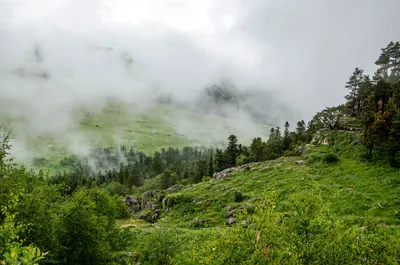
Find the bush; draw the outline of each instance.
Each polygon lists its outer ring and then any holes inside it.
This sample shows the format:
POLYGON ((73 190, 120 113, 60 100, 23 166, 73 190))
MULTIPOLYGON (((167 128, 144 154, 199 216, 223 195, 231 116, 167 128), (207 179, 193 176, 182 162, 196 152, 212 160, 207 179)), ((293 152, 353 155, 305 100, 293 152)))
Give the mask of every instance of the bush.
POLYGON ((212 178, 209 176, 203 176, 202 181, 202 182, 206 182, 211 180, 212 178))
POLYGON ((232 197, 232 200, 235 202, 242 202, 245 198, 245 196, 239 191, 235 191, 232 197))
POLYGON ((178 254, 182 244, 184 244, 178 237, 178 231, 171 229, 157 229, 146 233, 142 233, 137 239, 138 243, 139 255, 141 264, 146 265, 168 265, 172 264, 172 259, 177 252, 178 254))
POLYGON ((0 264, 10 264, 14 265, 23 264, 38 264, 37 262, 45 257, 46 253, 42 253, 38 248, 31 244, 27 246, 19 236, 29 229, 29 225, 19 222, 14 221, 17 214, 11 212, 19 205, 19 200, 18 196, 12 196, 11 200, 9 201, 9 205, 1 207, 1 212, 5 217, 2 224, 0 224, 0 264))
POLYGON ((337 163, 339 161, 339 157, 338 159, 337 155, 330 153, 326 154, 325 154, 322 159, 323 162, 328 163, 337 163))
POLYGON ((117 195, 122 196, 127 194, 128 190, 125 186, 118 182, 114 181, 114 182, 109 183, 103 187, 112 195, 117 195))
POLYGON ((82 189, 75 193, 71 201, 65 204, 61 221, 62 234, 61 239, 64 251, 60 256, 64 256, 69 264, 101 264, 105 263, 111 250, 109 242, 107 241, 108 233, 107 234, 109 219, 105 216, 101 215, 100 210, 104 212, 104 214, 109 215, 108 206, 103 210, 96 206, 96 203, 92 201, 88 190, 82 189))
POLYGON ((256 210, 257 214, 238 216, 239 220, 247 221, 251 225, 246 228, 239 222, 231 228, 218 231, 214 238, 205 244, 197 244, 186 259, 179 264, 293 264, 396 264, 396 259, 400 254, 400 230, 393 227, 379 226, 375 223, 367 226, 372 228, 362 230, 358 229, 358 225, 348 225, 338 217, 332 214, 324 205, 319 186, 316 186, 291 194, 286 215, 278 211, 273 200, 269 204, 262 206, 256 210))

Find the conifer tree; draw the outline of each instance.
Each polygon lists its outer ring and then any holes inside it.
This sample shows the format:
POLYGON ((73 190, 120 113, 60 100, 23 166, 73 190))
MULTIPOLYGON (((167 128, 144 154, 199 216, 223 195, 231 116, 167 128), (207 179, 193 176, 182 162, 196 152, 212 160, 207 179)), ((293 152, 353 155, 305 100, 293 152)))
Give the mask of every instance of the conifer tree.
POLYGON ((283 138, 283 151, 285 151, 289 149, 291 144, 292 140, 289 129, 290 127, 290 125, 288 121, 286 121, 284 126, 285 128, 283 138))
POLYGON ((213 177, 214 173, 214 165, 213 152, 211 149, 210 154, 209 162, 208 167, 208 168, 207 172, 208 170, 208 176, 213 177))
POLYGON ((226 156, 227 166, 230 167, 234 167, 236 164, 236 160, 239 155, 238 142, 237 137, 234 135, 230 135, 228 138, 228 145, 226 151, 226 156))
POLYGON ((345 97, 349 106, 351 116, 355 116, 357 111, 359 111, 357 108, 358 104, 357 99, 358 101, 358 95, 360 86, 364 78, 363 74, 363 70, 360 69, 356 67, 352 75, 349 80, 349 81, 346 82, 346 86, 345 86, 349 91, 348 95, 345 97))

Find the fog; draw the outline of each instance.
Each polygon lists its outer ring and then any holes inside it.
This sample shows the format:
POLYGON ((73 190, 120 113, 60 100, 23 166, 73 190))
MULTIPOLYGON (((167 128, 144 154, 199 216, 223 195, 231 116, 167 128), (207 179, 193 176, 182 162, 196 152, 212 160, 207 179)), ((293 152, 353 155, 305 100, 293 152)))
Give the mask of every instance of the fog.
MULTIPOLYGON (((0 0, 0 115, 13 119, 12 126, 23 140, 24 136, 70 133, 65 139, 71 152, 79 153, 84 148, 88 148, 86 138, 77 129, 84 114, 81 110, 99 111, 111 98, 144 110, 162 95, 167 95, 176 103, 192 106, 205 86, 227 80, 241 91, 248 89, 267 92, 274 99, 266 104, 251 96, 247 104, 268 112, 271 118, 270 125, 280 125, 286 120, 309 119, 322 108, 342 103, 346 92, 344 85, 356 66, 370 73, 374 71, 374 62, 387 42, 400 39, 400 32, 396 23, 400 4, 399 0, 312 1, 222 0, 186 1, 138 0, 134 1, 122 0, 107 1, 95 0, 0 0)), ((227 110, 236 121, 229 123, 237 128, 246 127, 245 133, 252 135, 259 132, 249 121, 249 113, 227 110)), ((179 129, 189 135, 196 122, 175 116, 171 121, 179 129)), ((221 128, 217 128, 220 136, 226 138, 221 128)), ((15 144, 23 146, 22 141, 15 144)))

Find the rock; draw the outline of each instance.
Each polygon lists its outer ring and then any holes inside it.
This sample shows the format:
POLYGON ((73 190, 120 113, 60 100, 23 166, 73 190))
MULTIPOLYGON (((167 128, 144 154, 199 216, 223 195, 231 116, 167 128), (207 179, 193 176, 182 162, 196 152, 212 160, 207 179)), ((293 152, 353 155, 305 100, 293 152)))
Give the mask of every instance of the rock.
POLYGON ((247 171, 251 170, 251 167, 247 164, 243 165, 240 165, 242 166, 228 168, 220 172, 216 173, 214 173, 213 177, 218 180, 226 177, 230 174, 237 171, 247 171))
POLYGON ((154 222, 159 216, 159 211, 166 208, 167 204, 167 199, 165 191, 148 191, 142 194, 141 209, 141 210, 147 212, 147 217, 143 216, 140 217, 140 218, 150 222, 154 222))
POLYGON ((139 216, 139 218, 146 221, 150 215, 150 212, 146 211, 148 212, 141 212, 139 216))
POLYGON ((303 152, 304 151, 303 146, 298 146, 296 151, 298 155, 301 155, 303 152))
POLYGON ((246 203, 244 207, 245 209, 250 210, 254 210, 255 208, 254 204, 246 203))
MULTIPOLYGON (((154 205, 158 203, 158 199, 159 199, 157 195, 157 191, 148 191, 142 194, 142 196, 141 209, 144 210, 148 208, 158 208, 154 205)), ((162 199, 161 200, 162 202, 162 199)))
POLYGON ((162 209, 165 210, 167 209, 167 205, 168 197, 164 197, 166 198, 163 198, 162 203, 162 209))
POLYGON ((262 199, 260 198, 256 197, 249 200, 249 202, 252 202, 259 201, 262 199))
POLYGON ((195 227, 199 228, 204 226, 206 222, 206 221, 198 219, 196 216, 193 220, 194 226, 195 227))
POLYGON ((170 187, 166 190, 171 193, 172 193, 180 191, 183 187, 182 187, 178 185, 174 185, 170 187))
POLYGON ((128 195, 124 197, 123 200, 127 206, 130 213, 135 213, 140 211, 141 209, 141 203, 132 195, 128 195))
POLYGON ((234 209, 228 212, 226 216, 228 218, 232 217, 234 215, 238 212, 239 208, 235 209, 234 209))
POLYGON ((298 165, 305 165, 305 161, 304 160, 301 160, 294 162, 298 165))
POLYGON ((193 198, 193 203, 200 203, 201 202, 201 198, 195 198, 194 200, 193 198))
POLYGON ((232 218, 228 218, 226 221, 226 225, 230 226, 231 225, 237 222, 237 218, 231 217, 232 218))

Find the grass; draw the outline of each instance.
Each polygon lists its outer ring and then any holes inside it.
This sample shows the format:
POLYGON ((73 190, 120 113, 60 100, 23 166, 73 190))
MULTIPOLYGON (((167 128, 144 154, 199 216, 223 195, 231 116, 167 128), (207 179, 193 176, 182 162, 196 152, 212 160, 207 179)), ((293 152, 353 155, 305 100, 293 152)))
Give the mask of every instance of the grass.
POLYGON ((161 223, 173 224, 179 227, 191 228, 195 218, 205 221, 208 227, 224 227, 227 212, 241 205, 254 204, 250 199, 257 198, 276 202, 277 210, 284 212, 289 204, 293 204, 292 195, 315 186, 320 190, 324 203, 335 214, 341 218, 352 222, 361 224, 369 220, 374 219, 386 224, 399 225, 398 211, 400 204, 400 173, 398 169, 383 165, 375 165, 354 157, 354 150, 352 155, 338 145, 345 145, 353 139, 351 135, 344 135, 342 139, 338 138, 336 144, 330 147, 324 146, 315 147, 309 146, 304 156, 300 157, 283 157, 277 160, 250 164, 250 170, 233 173, 224 179, 218 180, 211 179, 197 184, 185 186, 182 191, 169 195, 185 203, 174 207, 171 212, 165 214, 165 218, 161 223), (333 163, 322 162, 325 155, 334 152, 338 147, 341 151, 338 162, 333 163), (238 192, 243 195, 244 201, 236 203, 232 196, 238 192), (298 165, 294 162, 301 159, 306 160, 306 165, 298 165), (320 157, 319 161, 314 157, 320 157))
MULTIPOLYGON (((309 202, 306 196, 316 191, 321 195, 323 207, 333 216, 333 220, 342 220, 348 228, 352 227, 360 233, 378 233, 376 229, 384 227, 388 228, 385 233, 399 234, 400 224, 400 170, 384 164, 376 164, 361 160, 362 145, 352 144, 358 136, 350 133, 333 133, 334 142, 330 142, 329 146, 320 146, 308 145, 303 155, 298 157, 283 157, 275 160, 258 163, 251 163, 247 169, 235 172, 220 180, 208 179, 198 184, 186 185, 181 191, 167 195, 174 203, 173 209, 164 212, 161 219, 156 223, 157 230, 140 222, 137 226, 133 220, 121 220, 118 226, 127 225, 135 236, 131 246, 144 254, 151 243, 157 241, 167 247, 172 243, 182 242, 172 255, 177 264, 198 264, 194 260, 204 260, 200 256, 205 253, 211 257, 216 246, 227 248, 236 244, 235 239, 242 238, 239 234, 248 230, 238 230, 225 224, 228 212, 240 207, 247 209, 244 214, 237 214, 238 223, 249 219, 249 214, 262 223, 267 223, 272 220, 264 220, 263 212, 256 209, 264 205, 273 205, 276 216, 293 218, 299 203, 306 207, 309 202), (295 164, 299 160, 305 160, 305 165, 295 164), (199 247, 205 249, 204 253, 198 254, 199 247), (142 241, 149 242, 141 247, 142 241), (166 243, 163 238, 169 238, 166 243), (237 200, 238 196, 244 200, 237 200), (220 235, 225 235, 224 240, 220 235), (200 219, 201 225, 197 225, 200 219), (133 226, 128 225, 133 222, 133 226)), ((238 251, 243 251, 255 244, 255 230, 253 236, 240 242, 238 251), (249 242, 246 246, 241 246, 243 242, 249 242)), ((207 264, 220 264, 211 259, 207 264)), ((390 238, 383 235, 382 243, 390 238)), ((261 232, 268 234, 275 232, 271 230, 261 232)), ((381 246, 379 242, 374 248, 381 246)))
MULTIPOLYGON (((110 101, 107 106, 98 111, 81 110, 76 117, 83 117, 74 124, 70 124, 70 128, 66 131, 48 134, 36 135, 32 134, 26 135, 18 129, 14 132, 15 143, 12 150, 17 158, 17 162, 31 166, 35 169, 44 169, 53 172, 63 170, 58 161, 72 154, 83 155, 91 148, 113 148, 123 145, 129 147, 133 146, 138 150, 150 154, 167 147, 182 148, 186 146, 217 146, 226 142, 226 138, 231 134, 235 134, 244 143, 249 143, 254 136, 267 135, 270 127, 246 122, 242 124, 236 120, 210 115, 206 115, 178 108, 168 105, 158 104, 142 108, 127 105, 114 101, 110 101), (35 159, 35 163, 31 163, 35 159)), ((26 121, 17 117, 12 119, 0 114, 0 123, 8 127, 25 128, 26 121)))

